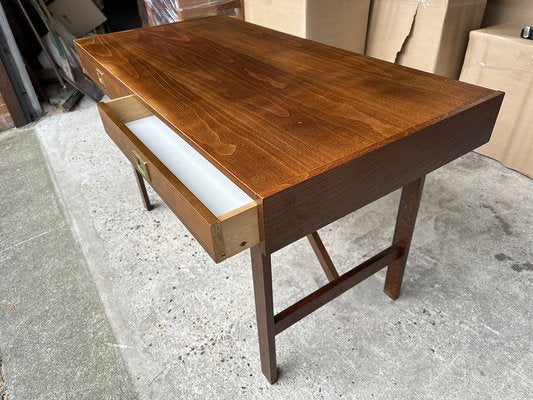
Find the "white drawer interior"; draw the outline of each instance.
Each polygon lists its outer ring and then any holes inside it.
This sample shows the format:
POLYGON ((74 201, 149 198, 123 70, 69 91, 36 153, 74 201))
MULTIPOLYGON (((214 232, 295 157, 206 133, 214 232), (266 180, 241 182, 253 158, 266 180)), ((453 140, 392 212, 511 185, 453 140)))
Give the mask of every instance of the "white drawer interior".
POLYGON ((125 123, 127 126, 160 161, 217 217, 221 216, 247 204, 253 201, 249 196, 201 155, 190 145, 156 116, 150 116, 125 123))

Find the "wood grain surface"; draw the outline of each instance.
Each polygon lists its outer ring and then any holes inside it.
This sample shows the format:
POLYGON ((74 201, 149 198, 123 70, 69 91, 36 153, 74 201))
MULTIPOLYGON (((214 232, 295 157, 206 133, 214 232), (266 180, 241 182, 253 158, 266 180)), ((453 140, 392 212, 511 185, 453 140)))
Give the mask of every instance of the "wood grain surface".
POLYGON ((265 198, 419 131, 440 121, 453 117, 456 112, 503 95, 497 92, 403 67, 277 32, 227 17, 214 17, 122 32, 77 40, 78 52, 89 58, 107 75, 113 76, 126 92, 134 94, 168 124, 178 130, 202 154, 238 185, 256 199, 265 198))

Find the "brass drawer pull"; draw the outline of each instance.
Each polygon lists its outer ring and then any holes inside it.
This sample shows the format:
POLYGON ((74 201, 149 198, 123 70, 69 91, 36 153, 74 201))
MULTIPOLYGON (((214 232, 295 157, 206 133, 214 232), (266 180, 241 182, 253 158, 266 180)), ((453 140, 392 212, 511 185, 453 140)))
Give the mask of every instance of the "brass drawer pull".
POLYGON ((148 181, 150 181, 150 176, 148 168, 148 163, 141 158, 134 150, 131 151, 133 152, 135 159, 135 167, 140 174, 148 181))
POLYGON ((104 73, 100 70, 97 68, 96 67, 96 72, 98 80, 101 85, 105 87, 105 80, 104 73))

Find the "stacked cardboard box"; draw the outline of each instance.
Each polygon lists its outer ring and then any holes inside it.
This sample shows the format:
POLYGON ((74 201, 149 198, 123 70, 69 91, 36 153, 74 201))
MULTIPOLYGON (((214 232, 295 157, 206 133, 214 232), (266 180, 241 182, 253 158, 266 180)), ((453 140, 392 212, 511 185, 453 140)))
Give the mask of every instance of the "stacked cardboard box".
POLYGON ((106 21, 106 17, 92 0, 56 0, 48 5, 48 9, 61 24, 71 33, 76 37, 81 37, 97 27, 106 21))
POLYGON ((487 0, 373 0, 371 8, 366 47, 366 55, 433 73, 456 79, 459 75, 468 41, 469 32, 480 27, 487 0))
POLYGON ((246 21, 297 36, 317 41, 337 47, 360 53, 364 52, 370 0, 244 0, 246 21))
POLYGON ((475 151, 501 161, 505 165, 533 178, 533 41, 520 38, 516 25, 500 25, 471 32, 469 45, 460 79, 467 82, 497 90, 503 90, 506 94, 490 142, 475 151))
POLYGON ((487 0, 487 5, 485 14, 482 25, 484 27, 492 26, 502 24, 512 24, 516 26, 533 25, 533 0, 487 0))

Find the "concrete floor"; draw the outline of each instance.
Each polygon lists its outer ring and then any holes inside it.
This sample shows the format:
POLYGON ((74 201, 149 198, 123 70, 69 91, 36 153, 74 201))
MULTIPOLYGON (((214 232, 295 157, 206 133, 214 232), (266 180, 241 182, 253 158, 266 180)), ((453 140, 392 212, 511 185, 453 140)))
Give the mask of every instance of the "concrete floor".
MULTIPOLYGON (((81 295, 77 302, 92 310, 104 309, 114 340, 94 334, 87 354, 99 353, 91 349, 108 347, 119 350, 130 378, 122 381, 124 394, 110 393, 99 398, 130 398, 129 389, 140 399, 237 399, 308 399, 312 398, 385 399, 528 399, 533 391, 533 314, 531 303, 533 292, 533 181, 473 152, 428 176, 401 297, 395 303, 382 293, 384 271, 372 277, 277 337, 280 381, 271 387, 260 374, 249 255, 247 251, 216 266, 171 212, 151 191, 156 207, 151 213, 143 210, 128 163, 103 132, 94 104, 85 99, 76 111, 47 117, 34 126, 47 159, 68 226, 77 240, 90 274, 77 270, 78 278, 87 288, 95 287, 99 297, 81 295)), ((399 193, 394 193, 321 230, 324 242, 342 272, 390 243, 399 193)), ((307 242, 301 241, 276 253, 273 258, 275 305, 277 311, 327 282, 307 242)), ((15 399, 29 398, 15 393, 35 384, 33 375, 24 374, 24 344, 5 347, 6 310, 0 312, 0 347, 6 384, 15 399)), ((89 370, 88 379, 107 382, 111 373, 80 359, 78 367, 89 370)), ((20 274, 18 265, 31 262, 15 256, 0 266, 3 277, 20 274)), ((62 376, 66 385, 55 385, 55 396, 71 390, 67 383, 76 372, 73 366, 52 371, 62 376)), ((47 301, 71 303, 69 290, 55 290, 47 301)), ((62 357, 81 352, 85 346, 62 342, 62 357)), ((63 261, 52 240, 41 251, 63 261)), ((35 340, 35 332, 18 328, 20 342, 35 340)), ((50 357, 40 353, 33 362, 42 366, 50 362, 50 357)), ((32 296, 32 291, 17 291, 18 301, 32 296)), ((73 315, 65 314, 63 324, 67 328, 73 315)), ((10 233, 17 219, 4 227, 10 233)), ((2 299, 1 308, 14 301, 2 299)), ((44 392, 35 398, 53 398, 44 392)), ((108 365, 122 365, 116 359, 108 365)))
POLYGON ((131 398, 134 394, 127 369, 115 342, 114 336, 83 256, 57 195, 38 141, 33 129, 0 134, 0 238, 0 381, 3 373, 6 384, 0 383, 0 397, 3 391, 12 399, 66 399, 131 398))

